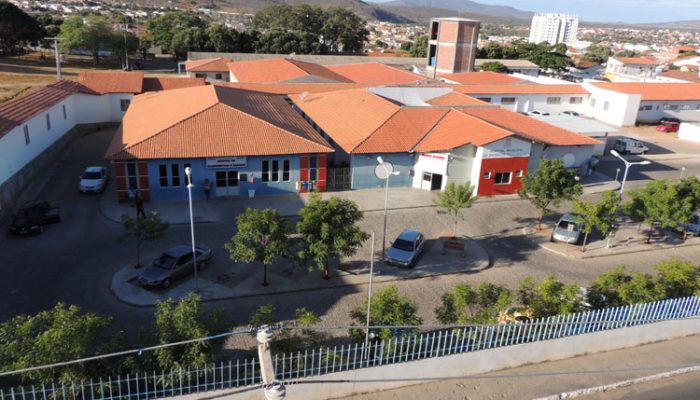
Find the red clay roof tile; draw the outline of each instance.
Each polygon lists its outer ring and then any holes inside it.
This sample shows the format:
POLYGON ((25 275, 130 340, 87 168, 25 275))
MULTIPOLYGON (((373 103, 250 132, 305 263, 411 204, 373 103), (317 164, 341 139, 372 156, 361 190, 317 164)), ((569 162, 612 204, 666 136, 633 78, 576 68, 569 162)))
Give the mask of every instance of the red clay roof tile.
POLYGON ((141 72, 81 72, 78 76, 78 82, 90 89, 100 94, 115 93, 142 93, 143 89, 143 82, 144 74, 141 72))
POLYGON ((143 92, 149 92, 176 89, 195 86, 201 86, 206 85, 205 78, 173 77, 145 77, 143 80, 143 92))
POLYGON ((501 139, 506 137, 513 136, 513 132, 501 128, 475 117, 456 110, 452 109, 430 132, 424 140, 416 146, 415 151, 422 152, 427 152, 448 151, 468 144, 472 144, 478 147, 501 139))
POLYGON ((340 65, 328 65, 327 68, 347 78, 353 82, 374 85, 390 85, 405 84, 425 80, 426 77, 419 75, 391 66, 385 64, 370 62, 372 63, 364 63, 340 65))
POLYGON ((187 72, 228 72, 229 70, 228 64, 233 60, 226 58, 208 58, 210 59, 190 60, 185 63, 185 68, 187 72))

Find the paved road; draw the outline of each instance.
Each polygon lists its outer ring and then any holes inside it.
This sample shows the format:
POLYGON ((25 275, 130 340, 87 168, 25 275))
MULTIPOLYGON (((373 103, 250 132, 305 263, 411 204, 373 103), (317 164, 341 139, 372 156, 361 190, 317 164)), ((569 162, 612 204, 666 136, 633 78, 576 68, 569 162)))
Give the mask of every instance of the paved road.
POLYGON ((602 394, 588 397, 585 399, 596 400, 687 400, 700 398, 700 372, 696 372, 677 376, 672 378, 659 381, 651 382, 617 390, 602 394))
MULTIPOLYGON (((114 317, 114 327, 133 337, 152 322, 153 309, 128 306, 116 300, 109 291, 110 281, 115 271, 134 260, 134 243, 119 241, 123 227, 102 217, 97 206, 98 197, 77 193, 77 177, 86 165, 105 164, 102 156, 111 138, 110 132, 105 130, 84 136, 56 167, 50 181, 39 196, 61 206, 63 222, 49 227, 42 235, 23 238, 0 236, 1 261, 0 269, 0 321, 21 313, 34 313, 54 306, 59 301, 80 305, 86 310, 114 317)), ((520 200, 479 202, 465 212, 465 220, 459 223, 459 230, 475 239, 490 252, 495 266, 477 274, 446 275, 427 279, 395 282, 401 291, 410 295, 419 305, 419 312, 426 323, 437 323, 432 311, 440 302, 440 296, 458 283, 476 284, 489 281, 516 287, 520 280, 529 275, 541 278, 553 274, 568 282, 585 285, 598 275, 619 264, 626 264, 633 270, 651 271, 653 265, 672 256, 696 260, 697 248, 690 248, 646 253, 643 258, 624 255, 591 260, 573 261, 537 248, 520 234, 522 227, 535 222, 536 214, 528 202, 520 200)), ((271 303, 277 306, 281 318, 292 318, 297 307, 307 307, 324 316, 322 324, 332 326, 349 323, 348 313, 363 301, 365 286, 356 286, 278 295, 270 295, 207 303, 207 309, 222 308, 230 325, 245 325, 251 312, 260 305, 271 303)), ((215 248, 215 262, 204 273, 212 279, 230 265, 222 246, 232 236, 234 229, 232 221, 197 225, 197 239, 215 248)), ((390 238, 404 228, 411 227, 426 230, 435 230, 435 226, 449 226, 444 216, 437 215, 432 209, 392 211, 389 218, 390 238)), ((185 225, 170 226, 165 238, 144 251, 144 259, 152 258, 158 250, 176 244, 189 242, 189 227, 185 225)), ((382 213, 367 213, 364 228, 379 230, 382 213)), ((363 248, 355 259, 360 260, 370 251, 363 248)), ((377 285, 377 290, 387 287, 388 283, 377 285)), ((109 191, 100 196, 115 195, 109 191)))

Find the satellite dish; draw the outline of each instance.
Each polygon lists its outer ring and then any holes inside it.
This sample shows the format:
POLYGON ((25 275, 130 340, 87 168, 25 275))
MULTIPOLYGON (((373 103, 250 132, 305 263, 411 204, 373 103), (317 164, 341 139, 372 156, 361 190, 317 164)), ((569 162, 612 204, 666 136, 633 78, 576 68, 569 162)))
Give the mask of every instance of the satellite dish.
POLYGON ((375 176, 380 179, 383 180, 387 179, 393 172, 393 164, 387 161, 385 161, 381 164, 377 164, 375 168, 375 176))
POLYGON ((562 158, 563 162, 565 168, 571 168, 575 166, 575 158, 574 154, 570 153, 566 153, 562 158))

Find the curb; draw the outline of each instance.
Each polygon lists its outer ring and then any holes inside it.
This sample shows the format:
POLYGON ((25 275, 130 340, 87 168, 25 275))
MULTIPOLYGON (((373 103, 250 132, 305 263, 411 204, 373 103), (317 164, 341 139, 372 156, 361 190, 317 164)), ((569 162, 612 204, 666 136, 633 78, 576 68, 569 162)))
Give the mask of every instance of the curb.
POLYGON ((698 371, 700 371, 700 366, 693 366, 648 376, 621 381, 610 384, 587 388, 585 388, 534 399, 535 400, 556 400, 576 398, 587 395, 599 393, 631 386, 633 385, 666 379, 680 375, 698 371))
MULTIPOLYGON (((322 290, 364 286, 370 285, 368 281, 351 284, 335 283, 330 283, 326 286, 309 288, 295 289, 265 293, 234 295, 208 299, 202 298, 203 302, 209 302, 224 301, 236 299, 251 298, 263 296, 269 296, 308 292, 322 290)), ((374 285, 379 284, 413 280, 442 276, 462 274, 474 274, 492 268, 494 264, 493 257, 488 250, 474 241, 473 239, 469 238, 475 245, 480 247, 488 256, 480 260, 485 262, 485 266, 477 268, 466 270, 443 272, 435 272, 418 276, 410 276, 398 277, 378 282, 376 280, 376 271, 375 276, 374 285)), ((110 283, 110 291, 117 300, 122 303, 130 306, 143 308, 156 306, 154 304, 136 304, 124 299, 117 294, 112 283, 110 283)), ((388 275, 379 275, 383 277, 388 275)), ((117 273, 122 270, 121 268, 117 273)))

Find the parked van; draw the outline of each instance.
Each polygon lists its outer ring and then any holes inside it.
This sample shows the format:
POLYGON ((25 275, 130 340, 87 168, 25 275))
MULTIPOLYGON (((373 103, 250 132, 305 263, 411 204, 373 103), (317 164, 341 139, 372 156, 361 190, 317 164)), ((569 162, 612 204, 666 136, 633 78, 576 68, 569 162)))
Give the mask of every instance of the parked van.
POLYGON ((627 138, 622 138, 617 140, 613 147, 616 151, 622 154, 646 154, 649 150, 649 148, 639 141, 633 139, 627 138))

